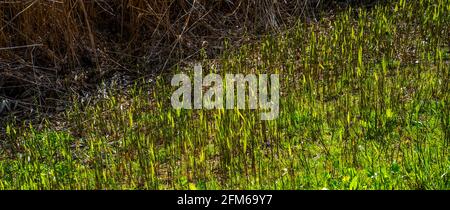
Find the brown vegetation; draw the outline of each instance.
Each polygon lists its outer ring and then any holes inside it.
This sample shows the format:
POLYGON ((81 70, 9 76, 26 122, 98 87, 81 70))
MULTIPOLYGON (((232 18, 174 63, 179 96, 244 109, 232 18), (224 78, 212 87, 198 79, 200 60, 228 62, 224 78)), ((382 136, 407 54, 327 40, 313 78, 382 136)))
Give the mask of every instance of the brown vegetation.
POLYGON ((58 103, 51 99, 59 99, 69 90, 77 92, 88 89, 102 80, 117 75, 148 75, 167 68, 172 64, 181 60, 195 57, 200 49, 205 48, 208 55, 214 55, 221 51, 221 46, 225 37, 241 41, 244 34, 259 34, 264 31, 276 29, 293 19, 300 17, 314 17, 319 8, 336 8, 329 6, 335 1, 305 0, 291 0, 287 1, 265 0, 116 0, 24 0, 22 1, 1 1, 0 6, 0 101, 6 107, 35 107, 42 111, 55 108, 58 103))

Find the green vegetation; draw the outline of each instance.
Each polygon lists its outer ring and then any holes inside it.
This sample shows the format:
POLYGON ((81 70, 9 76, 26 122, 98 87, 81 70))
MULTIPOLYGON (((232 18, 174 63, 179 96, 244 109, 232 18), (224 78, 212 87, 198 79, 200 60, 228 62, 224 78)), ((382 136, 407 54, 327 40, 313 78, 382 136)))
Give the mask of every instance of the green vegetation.
POLYGON ((238 50, 229 50, 216 60, 204 58, 203 63, 211 72, 226 73, 280 73, 282 83, 279 119, 272 121, 259 121, 259 110, 173 110, 169 102, 173 89, 170 85, 172 74, 162 75, 146 85, 138 84, 126 91, 111 90, 94 103, 79 103, 67 111, 62 124, 56 125, 50 120, 38 129, 30 125, 9 124, 6 129, 6 138, 0 150, 0 189, 324 189, 450 189, 450 101, 449 84, 450 62, 450 0, 429 0, 411 1, 401 0, 396 2, 367 10, 351 9, 332 18, 325 18, 314 24, 301 23, 282 34, 265 38, 259 43, 241 46, 238 50))

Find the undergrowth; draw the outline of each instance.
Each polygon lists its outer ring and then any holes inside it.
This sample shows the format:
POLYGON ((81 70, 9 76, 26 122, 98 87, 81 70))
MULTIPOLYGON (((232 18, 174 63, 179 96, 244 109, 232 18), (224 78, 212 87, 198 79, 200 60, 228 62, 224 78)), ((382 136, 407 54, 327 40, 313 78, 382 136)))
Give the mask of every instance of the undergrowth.
MULTIPOLYGON (((280 117, 272 121, 259 121, 259 111, 245 110, 174 110, 169 103, 173 89, 170 85, 171 74, 162 75, 152 81, 143 81, 123 93, 107 86, 101 99, 90 103, 78 103, 66 111, 64 124, 56 126, 51 120, 37 128, 30 124, 10 123, 6 128, 7 135, 0 150, 0 189, 324 189, 450 189, 450 159, 449 152, 450 126, 449 75, 450 2, 446 0, 430 0, 410 1, 400 0, 389 5, 377 6, 371 10, 351 9, 332 18, 325 18, 314 24, 298 23, 296 27, 281 34, 269 36, 259 43, 245 45, 235 51, 227 51, 218 59, 213 60, 206 57, 202 60, 207 72, 226 73, 279 73, 281 78, 280 117)), ((178 68, 173 71, 190 72, 189 68, 178 68)))

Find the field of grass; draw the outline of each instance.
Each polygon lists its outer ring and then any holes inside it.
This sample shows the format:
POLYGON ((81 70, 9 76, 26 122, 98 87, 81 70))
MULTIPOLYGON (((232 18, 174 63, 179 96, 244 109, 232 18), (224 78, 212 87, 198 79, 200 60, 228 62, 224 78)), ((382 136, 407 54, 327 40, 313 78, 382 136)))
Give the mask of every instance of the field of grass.
POLYGON ((286 189, 450 189, 450 86, 450 0, 424 0, 412 1, 401 0, 369 9, 354 9, 310 23, 299 22, 296 26, 276 35, 268 36, 259 42, 242 46, 236 50, 229 50, 216 59, 203 58, 204 73, 279 73, 281 82, 280 117, 272 121, 260 121, 258 110, 174 110, 169 101, 174 89, 169 82, 175 72, 192 72, 192 67, 180 67, 149 81, 140 81, 128 89, 116 88, 110 84, 104 86, 99 98, 88 101, 74 98, 75 105, 67 109, 61 121, 47 120, 39 126, 12 122, 6 127, 6 137, 0 148, 0 189, 286 189))

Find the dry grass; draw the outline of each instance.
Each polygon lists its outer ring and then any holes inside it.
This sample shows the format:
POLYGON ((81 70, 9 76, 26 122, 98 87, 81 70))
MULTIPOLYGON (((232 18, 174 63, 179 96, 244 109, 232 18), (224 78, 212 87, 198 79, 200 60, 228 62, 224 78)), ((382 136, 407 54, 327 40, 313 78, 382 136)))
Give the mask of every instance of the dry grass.
POLYGON ((273 0, 157 0, 62 0, 58 1, 40 0, 25 0, 21 1, 1 1, 0 6, 0 104, 3 100, 10 112, 16 108, 32 108, 45 112, 65 105, 58 100, 69 91, 80 94, 105 79, 117 75, 129 75, 138 76, 154 74, 184 59, 194 58, 202 48, 206 49, 206 54, 212 56, 222 51, 223 39, 234 39, 236 44, 241 42, 246 34, 259 34, 264 31, 277 29, 296 17, 314 17, 318 7, 335 8, 328 5, 333 1, 305 0, 277 1, 273 0))

